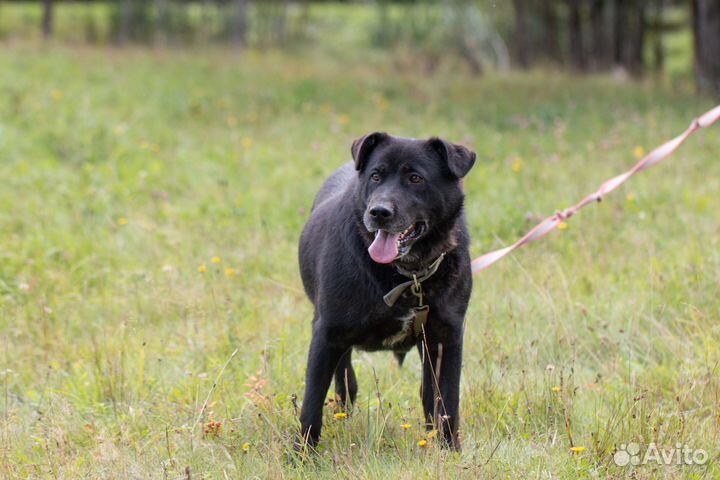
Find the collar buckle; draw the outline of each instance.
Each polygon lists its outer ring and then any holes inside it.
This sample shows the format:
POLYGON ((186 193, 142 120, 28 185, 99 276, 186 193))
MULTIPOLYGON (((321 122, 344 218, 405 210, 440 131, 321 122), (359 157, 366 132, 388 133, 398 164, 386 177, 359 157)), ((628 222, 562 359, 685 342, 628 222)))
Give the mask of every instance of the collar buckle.
POLYGON ((447 252, 443 252, 420 275, 419 272, 410 273, 398 268, 399 273, 411 279, 398 285, 388 292, 383 298, 387 306, 392 307, 397 301, 406 289, 410 288, 412 293, 418 298, 420 306, 423 307, 424 294, 422 290, 422 283, 436 273, 447 252))

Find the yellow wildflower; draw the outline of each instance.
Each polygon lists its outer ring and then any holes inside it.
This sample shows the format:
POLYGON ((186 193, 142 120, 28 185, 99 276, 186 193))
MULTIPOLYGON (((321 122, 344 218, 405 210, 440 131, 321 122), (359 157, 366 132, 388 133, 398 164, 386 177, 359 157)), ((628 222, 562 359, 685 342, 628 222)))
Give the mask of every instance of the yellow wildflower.
POLYGON ((334 414, 334 419, 337 420, 343 420, 347 418, 347 413, 341 412, 339 412, 334 414))
POLYGON ((552 391, 556 393, 560 392, 561 390, 562 389, 558 386, 554 386, 553 388, 552 386, 552 391))
POLYGON ((644 157, 645 155, 645 151, 643 147, 641 146, 636 146, 633 150, 633 154, 636 158, 640 159, 644 157))
POLYGON ((585 447, 581 446, 570 447, 571 452, 578 454, 583 452, 585 449, 585 447))
POLYGON ((390 105, 388 100, 385 97, 382 96, 378 97, 376 101, 376 105, 379 110, 384 111, 388 109, 390 105))
POLYGON ((246 442, 242 444, 242 450, 244 453, 248 453, 250 449, 250 445, 251 446, 249 442, 246 442))
POLYGON ((349 123, 350 119, 350 117, 349 116, 345 114, 341 114, 338 118, 338 123, 341 125, 346 125, 349 123))
POLYGON ((214 256, 211 258, 211 262, 214 264, 218 264, 222 261, 221 260, 219 256, 214 256))
POLYGON ((628 193, 626 197, 626 200, 631 203, 635 201, 635 194, 631 192, 632 193, 628 193))
POLYGON ((426 437, 428 438, 426 439, 431 439, 436 437, 438 433, 438 431, 437 430, 433 430, 429 432, 428 432, 426 437))
POLYGON ((205 273, 207 270, 206 265, 204 264, 200 264, 197 269, 199 273, 205 273))
POLYGON ((522 158, 518 157, 514 160, 514 161, 511 166, 511 168, 514 173, 519 173, 523 168, 523 163, 522 158))
POLYGON ((402 428, 406 430, 411 428, 411 424, 407 423, 405 423, 401 425, 401 429, 402 428))
POLYGON ((58 102, 62 100, 64 96, 63 92, 62 91, 57 89, 53 89, 50 93, 51 99, 56 102, 58 102))
POLYGON ((427 446, 427 440, 423 439, 422 439, 418 441, 418 446, 422 448, 427 446))
POLYGON ((128 220, 126 218, 122 217, 117 220, 117 224, 120 226, 124 226, 128 224, 128 220))
POLYGON ((236 269, 229 267, 227 268, 226 268, 224 272, 225 276, 229 278, 235 276, 237 272, 236 273, 236 269))
POLYGON ((568 228, 568 223, 566 222, 560 222, 557 227, 560 230, 564 230, 568 228))

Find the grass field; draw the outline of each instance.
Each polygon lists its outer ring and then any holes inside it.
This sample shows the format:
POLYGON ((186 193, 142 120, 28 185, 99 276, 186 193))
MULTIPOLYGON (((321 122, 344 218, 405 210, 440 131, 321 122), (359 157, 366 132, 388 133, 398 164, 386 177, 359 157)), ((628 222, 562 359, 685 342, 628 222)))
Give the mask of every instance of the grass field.
POLYGON ((315 191, 325 176, 348 159, 351 139, 375 129, 414 137, 437 135, 472 146, 480 159, 465 182, 474 255, 511 242, 539 217, 571 204, 636 161, 635 156, 683 130, 692 118, 713 105, 686 89, 649 80, 642 84, 619 83, 606 77, 569 77, 551 72, 473 79, 461 73, 425 78, 397 71, 380 58, 351 55, 346 62, 276 53, 239 55, 225 50, 177 52, 54 48, 17 44, 0 52, 0 469, 1 478, 189 478, 265 478, 719 478, 720 433, 720 303, 717 296, 720 279, 720 127, 700 132, 670 161, 641 175, 600 205, 587 208, 565 228, 477 276, 467 322, 461 406, 463 453, 452 454, 425 440, 419 396, 419 359, 410 355, 402 370, 387 353, 355 355, 361 394, 351 417, 335 418, 328 407, 321 452, 304 463, 288 464, 286 453, 298 426, 296 406, 302 399, 305 358, 310 337, 311 306, 303 294, 296 263, 296 243, 315 191), (706 450, 706 464, 615 466, 613 453, 630 442, 706 450))

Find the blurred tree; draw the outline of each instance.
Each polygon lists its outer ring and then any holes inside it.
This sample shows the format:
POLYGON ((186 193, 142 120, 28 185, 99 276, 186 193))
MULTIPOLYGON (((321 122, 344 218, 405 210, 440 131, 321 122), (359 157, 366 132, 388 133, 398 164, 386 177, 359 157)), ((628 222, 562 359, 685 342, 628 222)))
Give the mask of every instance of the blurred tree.
POLYGON ((663 36, 667 27, 664 20, 664 14, 666 6, 666 0, 655 0, 654 7, 653 23, 648 27, 652 36, 653 66, 656 72, 660 72, 664 69, 665 61, 665 51, 663 41, 663 36))
POLYGON ((86 43, 91 44, 96 44, 100 41, 101 37, 95 16, 93 10, 89 9, 84 13, 83 20, 84 39, 86 43))
POLYGON ((579 70, 584 70, 586 67, 586 62, 585 53, 583 45, 583 25, 580 10, 580 0, 568 0, 569 16, 569 43, 570 57, 573 67, 579 70))
POLYGON ((267 47, 273 45, 284 45, 287 39, 288 13, 290 4, 289 0, 266 0, 263 2, 253 4, 255 12, 253 29, 257 38, 257 42, 260 46, 267 47))
POLYGON ((133 0, 120 0, 117 28, 117 43, 121 45, 125 44, 128 40, 130 27, 130 22, 133 0))
MULTIPOLYGON (((686 0, 516 0, 501 2, 494 0, 375 0, 380 19, 370 27, 370 41, 374 46, 424 61, 427 71, 433 71, 441 62, 461 60, 473 73, 480 74, 488 67, 504 68, 509 64, 508 45, 515 65, 524 69, 543 62, 567 65, 578 71, 604 71, 617 66, 634 75, 640 75, 648 63, 661 70, 664 63, 663 34, 688 29, 686 17, 675 15, 686 0), (674 15, 663 15, 670 10, 674 15)), ((310 5, 316 3, 366 3, 374 0, 70 0, 62 2, 51 0, 0 0, 42 5, 42 35, 49 39, 53 34, 53 19, 58 10, 71 3, 102 4, 109 8, 87 8, 84 18, 85 37, 89 43, 112 40, 119 44, 135 43, 165 45, 182 45, 197 42, 219 41, 242 46, 296 48, 313 37, 312 22, 318 21, 319 15, 310 15, 310 5)), ((706 85, 714 73, 717 49, 706 52, 705 45, 713 45, 709 35, 719 0, 690 0, 694 19, 696 67, 699 85, 706 85)))
POLYGON ((143 0, 114 0, 114 8, 111 12, 111 26, 116 41, 120 46, 131 42, 142 42, 147 43, 151 38, 153 27, 151 24, 151 10, 154 2, 143 0))
POLYGON ((644 59, 643 55, 645 43, 646 29, 646 13, 648 0, 614 0, 614 59, 615 65, 623 68, 633 75, 641 74, 644 67, 644 59))
POLYGON ((155 18, 154 33, 154 42, 157 44, 165 44, 168 42, 170 13, 169 9, 168 0, 154 0, 155 18))
POLYGON ((246 46, 247 42, 248 22, 248 16, 247 12, 248 8, 248 4, 247 0, 235 0, 234 13, 234 19, 232 31, 232 38, 235 44, 239 46, 246 46))
POLYGON ((54 4, 53 0, 43 0, 43 5, 42 28, 43 36, 46 40, 51 37, 53 32, 53 24, 54 12, 53 10, 54 4))
POLYGON ((526 69, 530 66, 530 58, 527 17, 527 5, 526 0, 513 0, 513 4, 515 16, 515 54, 518 64, 521 68, 526 69))
POLYGON ((540 0, 540 15, 542 26, 541 42, 543 55, 548 59, 561 62, 562 60, 562 53, 560 47, 558 28, 558 19, 555 0, 540 0))
POLYGON ((692 23, 694 35, 695 74, 698 87, 701 91, 720 96, 720 0, 691 0, 692 23))
POLYGON ((591 66, 593 70, 603 70, 609 66, 608 32, 606 16, 607 4, 606 0, 592 0, 590 8, 591 47, 591 66))
POLYGON ((426 2, 418 2, 414 5, 394 3, 389 0, 376 0, 378 11, 378 21, 373 24, 372 41, 374 46, 385 50, 394 49, 402 55, 397 56, 396 66, 403 68, 417 68, 417 62, 423 63, 425 71, 430 73, 436 70, 440 65, 459 60, 475 75, 480 75, 489 66, 501 69, 507 68, 509 61, 507 48, 504 41, 491 21, 475 0, 443 0, 439 9, 437 4, 426 2))

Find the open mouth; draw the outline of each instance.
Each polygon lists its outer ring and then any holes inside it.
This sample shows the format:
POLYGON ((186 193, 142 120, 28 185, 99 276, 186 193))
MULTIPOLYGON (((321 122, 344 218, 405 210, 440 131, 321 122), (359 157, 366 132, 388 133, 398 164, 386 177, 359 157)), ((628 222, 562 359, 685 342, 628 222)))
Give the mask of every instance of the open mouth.
POLYGON ((398 248, 399 256, 403 256, 407 254, 415 240, 416 240, 424 233, 426 226, 425 222, 417 222, 401 232, 397 242, 398 244, 398 248))
POLYGON ((423 221, 413 224, 401 232, 396 233, 385 230, 377 230, 375 233, 375 238, 368 250, 371 257, 375 262, 385 264, 390 263, 396 259, 405 255, 409 252, 414 242, 424 234, 427 228, 427 223, 423 221))

